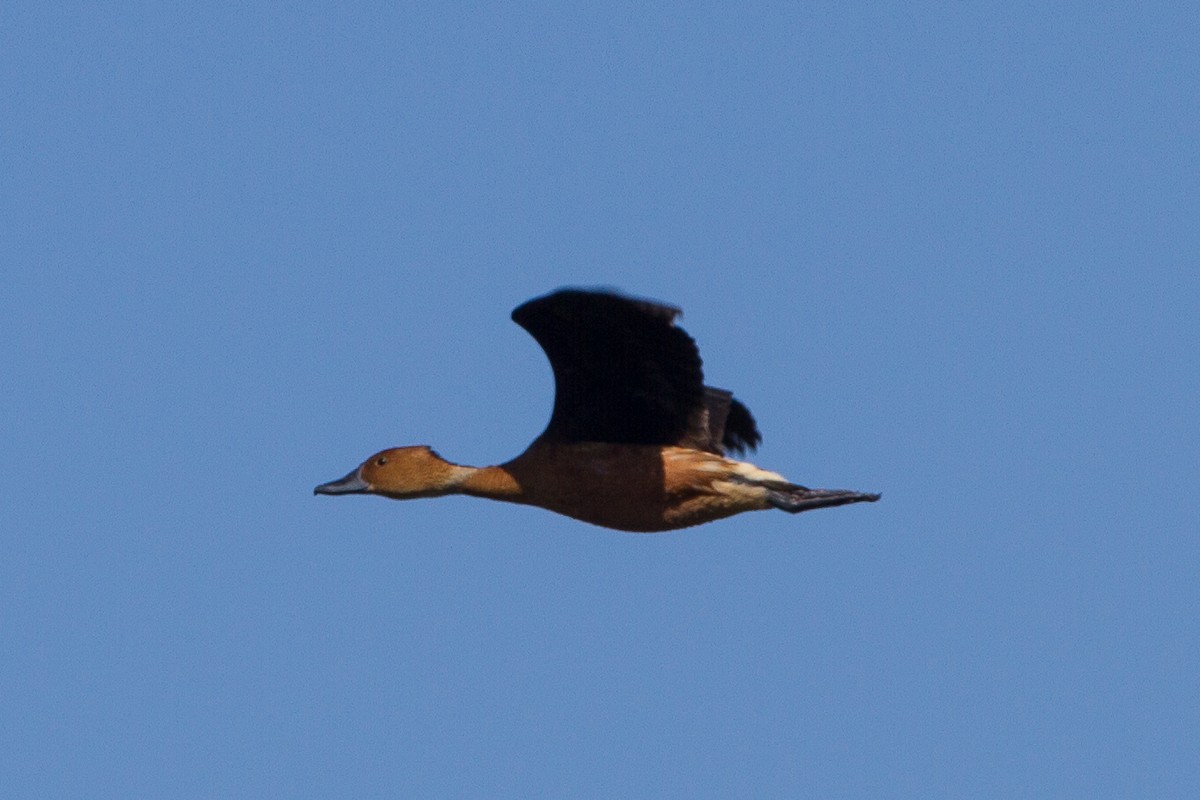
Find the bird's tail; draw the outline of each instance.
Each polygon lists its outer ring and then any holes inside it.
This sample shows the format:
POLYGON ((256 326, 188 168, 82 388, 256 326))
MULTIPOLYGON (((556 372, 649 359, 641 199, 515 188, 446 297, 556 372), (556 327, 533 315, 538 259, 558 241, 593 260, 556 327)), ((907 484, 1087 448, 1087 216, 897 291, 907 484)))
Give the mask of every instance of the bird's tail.
POLYGON ((773 507, 791 513, 861 502, 874 502, 880 499, 881 495, 876 493, 867 493, 845 490, 811 489, 806 487, 790 484, 783 487, 771 487, 766 500, 773 507))

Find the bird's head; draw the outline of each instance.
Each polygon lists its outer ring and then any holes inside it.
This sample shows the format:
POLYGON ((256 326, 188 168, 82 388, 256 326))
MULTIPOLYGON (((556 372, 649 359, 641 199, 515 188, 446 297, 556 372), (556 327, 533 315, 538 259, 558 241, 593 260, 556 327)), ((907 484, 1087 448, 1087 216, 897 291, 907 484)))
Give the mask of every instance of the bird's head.
POLYGON ((421 445, 387 449, 373 455, 341 479, 314 487, 314 494, 340 495, 345 494, 375 494, 395 499, 410 499, 446 495, 455 491, 466 470, 443 459, 429 447, 421 445))

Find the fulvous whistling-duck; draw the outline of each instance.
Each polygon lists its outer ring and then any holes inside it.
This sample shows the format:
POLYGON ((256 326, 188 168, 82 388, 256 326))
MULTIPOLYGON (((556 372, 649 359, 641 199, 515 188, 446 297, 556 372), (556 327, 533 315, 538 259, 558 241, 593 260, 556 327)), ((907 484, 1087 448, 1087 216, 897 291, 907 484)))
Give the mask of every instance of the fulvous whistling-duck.
POLYGON ((523 303, 511 316, 534 337, 549 357, 557 389, 548 428, 520 455, 505 464, 480 468, 449 463, 427 446, 393 448, 376 453, 342 479, 317 486, 313 493, 331 495, 364 493, 404 499, 460 494, 538 506, 585 522, 625 531, 656 532, 693 526, 751 510, 780 509, 791 513, 878 499, 881 495, 842 490, 810 489, 790 482, 780 475, 724 456, 725 451, 740 452, 757 447, 762 438, 748 409, 729 392, 704 385, 700 355, 692 338, 674 323, 680 309, 607 292, 566 289, 523 303))

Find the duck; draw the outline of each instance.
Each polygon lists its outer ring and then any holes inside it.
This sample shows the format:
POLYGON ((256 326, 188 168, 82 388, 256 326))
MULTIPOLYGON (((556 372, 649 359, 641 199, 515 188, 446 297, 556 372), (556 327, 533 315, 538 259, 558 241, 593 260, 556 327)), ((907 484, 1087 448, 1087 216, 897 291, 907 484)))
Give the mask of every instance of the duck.
POLYGON ((392 447, 373 454, 341 479, 315 486, 314 495, 370 494, 397 500, 463 495, 537 507, 587 523, 621 531, 651 533, 691 527, 751 511, 780 510, 790 514, 881 499, 879 493, 809 488, 732 456, 755 450, 763 439, 749 409, 729 391, 706 385, 697 344, 677 323, 680 308, 603 289, 565 288, 523 303, 510 316, 536 340, 548 358, 555 382, 554 404, 548 424, 523 453, 504 463, 476 468, 448 461, 427 445, 392 447))

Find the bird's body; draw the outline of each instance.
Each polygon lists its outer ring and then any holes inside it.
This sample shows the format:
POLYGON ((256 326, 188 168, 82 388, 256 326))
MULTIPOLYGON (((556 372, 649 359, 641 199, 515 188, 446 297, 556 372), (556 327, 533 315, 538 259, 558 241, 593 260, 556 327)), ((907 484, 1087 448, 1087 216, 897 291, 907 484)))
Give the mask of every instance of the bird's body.
POLYGON ((538 443, 507 464, 479 471, 465 486, 466 494, 477 494, 471 487, 480 486, 479 496, 495 497, 499 488, 504 499, 530 504, 601 526, 627 531, 656 532, 691 526, 751 510, 768 508, 766 488, 756 487, 748 478, 757 475, 785 483, 783 477, 761 471, 751 465, 689 448, 603 443, 560 444, 538 443))
POLYGON ((603 527, 639 532, 657 532, 692 526, 753 510, 777 508, 791 512, 878 499, 878 495, 838 490, 810 490, 748 463, 726 458, 724 452, 755 448, 761 438, 750 412, 728 392, 704 386, 699 354, 692 339, 674 324, 677 309, 606 292, 563 290, 519 306, 512 317, 538 340, 550 359, 556 381, 555 407, 546 430, 520 455, 505 464, 479 468, 452 464, 425 446, 394 448, 377 453, 341 480, 318 486, 317 494, 371 493, 398 499, 461 494, 536 506, 603 527))

